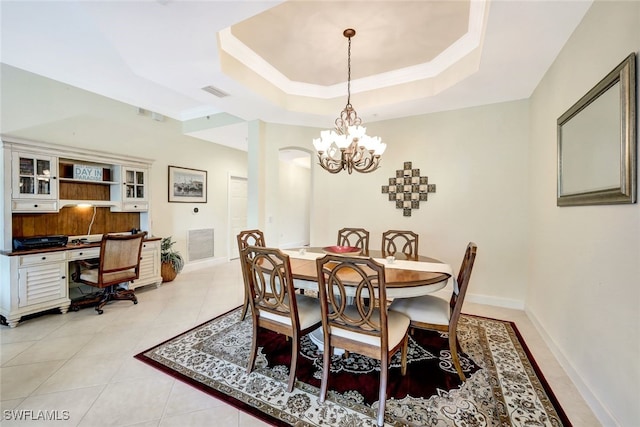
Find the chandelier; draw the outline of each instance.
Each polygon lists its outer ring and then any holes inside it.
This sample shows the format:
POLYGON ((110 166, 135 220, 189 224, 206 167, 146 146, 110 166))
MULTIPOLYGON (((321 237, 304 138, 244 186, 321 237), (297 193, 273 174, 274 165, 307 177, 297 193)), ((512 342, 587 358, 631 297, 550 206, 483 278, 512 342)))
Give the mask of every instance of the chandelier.
POLYGON ((351 56, 351 39, 356 33, 354 29, 345 29, 343 34, 348 40, 348 79, 347 84, 348 94, 346 106, 335 121, 335 130, 326 130, 321 132, 321 137, 313 140, 313 144, 317 152, 320 166, 329 172, 335 174, 345 170, 350 174, 354 171, 365 173, 372 172, 379 167, 381 156, 386 148, 386 144, 381 142, 381 137, 367 136, 365 127, 361 126, 362 122, 350 102, 351 56))

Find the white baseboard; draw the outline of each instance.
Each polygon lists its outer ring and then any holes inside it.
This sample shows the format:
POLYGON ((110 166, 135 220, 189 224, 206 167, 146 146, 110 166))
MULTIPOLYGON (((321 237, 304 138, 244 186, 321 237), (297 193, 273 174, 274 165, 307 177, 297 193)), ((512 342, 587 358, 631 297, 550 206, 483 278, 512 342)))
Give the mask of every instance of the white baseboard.
POLYGON ((483 295, 477 294, 467 293, 465 299, 465 300, 470 302, 475 303, 494 306, 512 309, 524 310, 525 306, 523 301, 512 299, 483 295))
POLYGON ((589 387, 578 373, 553 340, 546 332, 534 314, 529 310, 525 309, 525 312, 544 341, 556 359, 572 381, 580 394, 593 412, 597 419, 601 422, 603 426, 618 426, 620 425, 598 398, 593 393, 589 387))

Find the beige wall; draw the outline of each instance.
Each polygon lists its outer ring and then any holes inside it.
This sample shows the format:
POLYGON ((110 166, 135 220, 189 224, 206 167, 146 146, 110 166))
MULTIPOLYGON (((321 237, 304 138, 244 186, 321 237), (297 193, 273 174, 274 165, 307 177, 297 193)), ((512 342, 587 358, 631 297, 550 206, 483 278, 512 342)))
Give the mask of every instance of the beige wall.
MULTIPOLYGON (((410 229, 420 234, 420 251, 452 264, 457 271, 467 244, 471 239, 479 245, 479 253, 474 269, 473 287, 469 292, 469 300, 522 309, 528 280, 523 273, 528 266, 527 227, 527 197, 528 101, 518 101, 468 109, 366 124, 371 134, 381 136, 388 145, 381 169, 369 174, 329 174, 312 161, 311 246, 335 245, 338 230, 343 227, 364 227, 371 232, 371 248, 380 248, 382 233, 388 229, 410 229), (437 186, 437 191, 407 218, 381 191, 381 187, 408 160, 437 186)), ((267 166, 259 177, 265 188, 260 194, 264 215, 257 223, 262 224, 267 240, 274 245, 286 245, 281 229, 289 222, 281 210, 278 151, 286 146, 310 150, 311 140, 319 135, 318 129, 269 124, 264 124, 262 139, 256 145, 267 166)))
POLYGON ((598 1, 593 5, 531 97, 530 200, 530 283, 526 297, 527 312, 536 321, 562 363, 582 393, 605 425, 640 426, 640 362, 640 209, 639 205, 556 207, 556 119, 632 52, 640 51, 640 1, 598 1))
POLYGON ((227 258, 228 238, 227 182, 229 173, 246 176, 247 156, 244 152, 182 135, 181 122, 166 118, 162 121, 153 121, 149 115, 138 115, 136 107, 118 102, 7 66, 2 64, 1 99, 2 134, 28 139, 93 149, 154 159, 151 174, 151 221, 153 234, 159 236, 173 235, 177 249, 186 257, 186 239, 188 229, 215 228, 215 257, 227 258), (208 204, 177 203, 168 203, 168 164, 208 171, 208 204), (199 213, 193 214, 193 207, 198 207, 199 213))

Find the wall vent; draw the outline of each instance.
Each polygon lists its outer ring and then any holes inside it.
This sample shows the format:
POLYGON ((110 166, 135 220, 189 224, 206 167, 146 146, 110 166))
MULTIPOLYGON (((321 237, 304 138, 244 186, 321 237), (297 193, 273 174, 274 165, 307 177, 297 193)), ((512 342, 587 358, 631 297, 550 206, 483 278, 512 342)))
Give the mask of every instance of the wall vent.
POLYGON ((188 260, 193 261, 210 258, 214 257, 214 229, 206 229, 188 230, 187 242, 188 256, 188 260))
POLYGON ((206 86, 201 89, 217 97, 221 98, 229 96, 229 94, 215 87, 211 86, 206 86))

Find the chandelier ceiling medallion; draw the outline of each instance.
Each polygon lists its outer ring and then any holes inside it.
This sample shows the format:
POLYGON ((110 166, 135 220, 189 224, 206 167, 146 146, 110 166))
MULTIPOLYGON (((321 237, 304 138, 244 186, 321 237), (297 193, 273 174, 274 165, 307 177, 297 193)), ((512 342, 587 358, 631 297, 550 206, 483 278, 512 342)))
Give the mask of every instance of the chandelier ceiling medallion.
POLYGON ((326 130, 321 132, 321 137, 313 140, 313 144, 317 152, 320 165, 329 172, 335 174, 345 170, 350 174, 354 171, 366 173, 376 170, 380 164, 381 156, 386 148, 386 144, 381 142, 381 137, 367 136, 365 127, 361 126, 362 122, 350 102, 351 56, 351 39, 356 33, 354 29, 345 29, 343 34, 348 40, 348 57, 347 104, 335 121, 335 130, 326 130))

